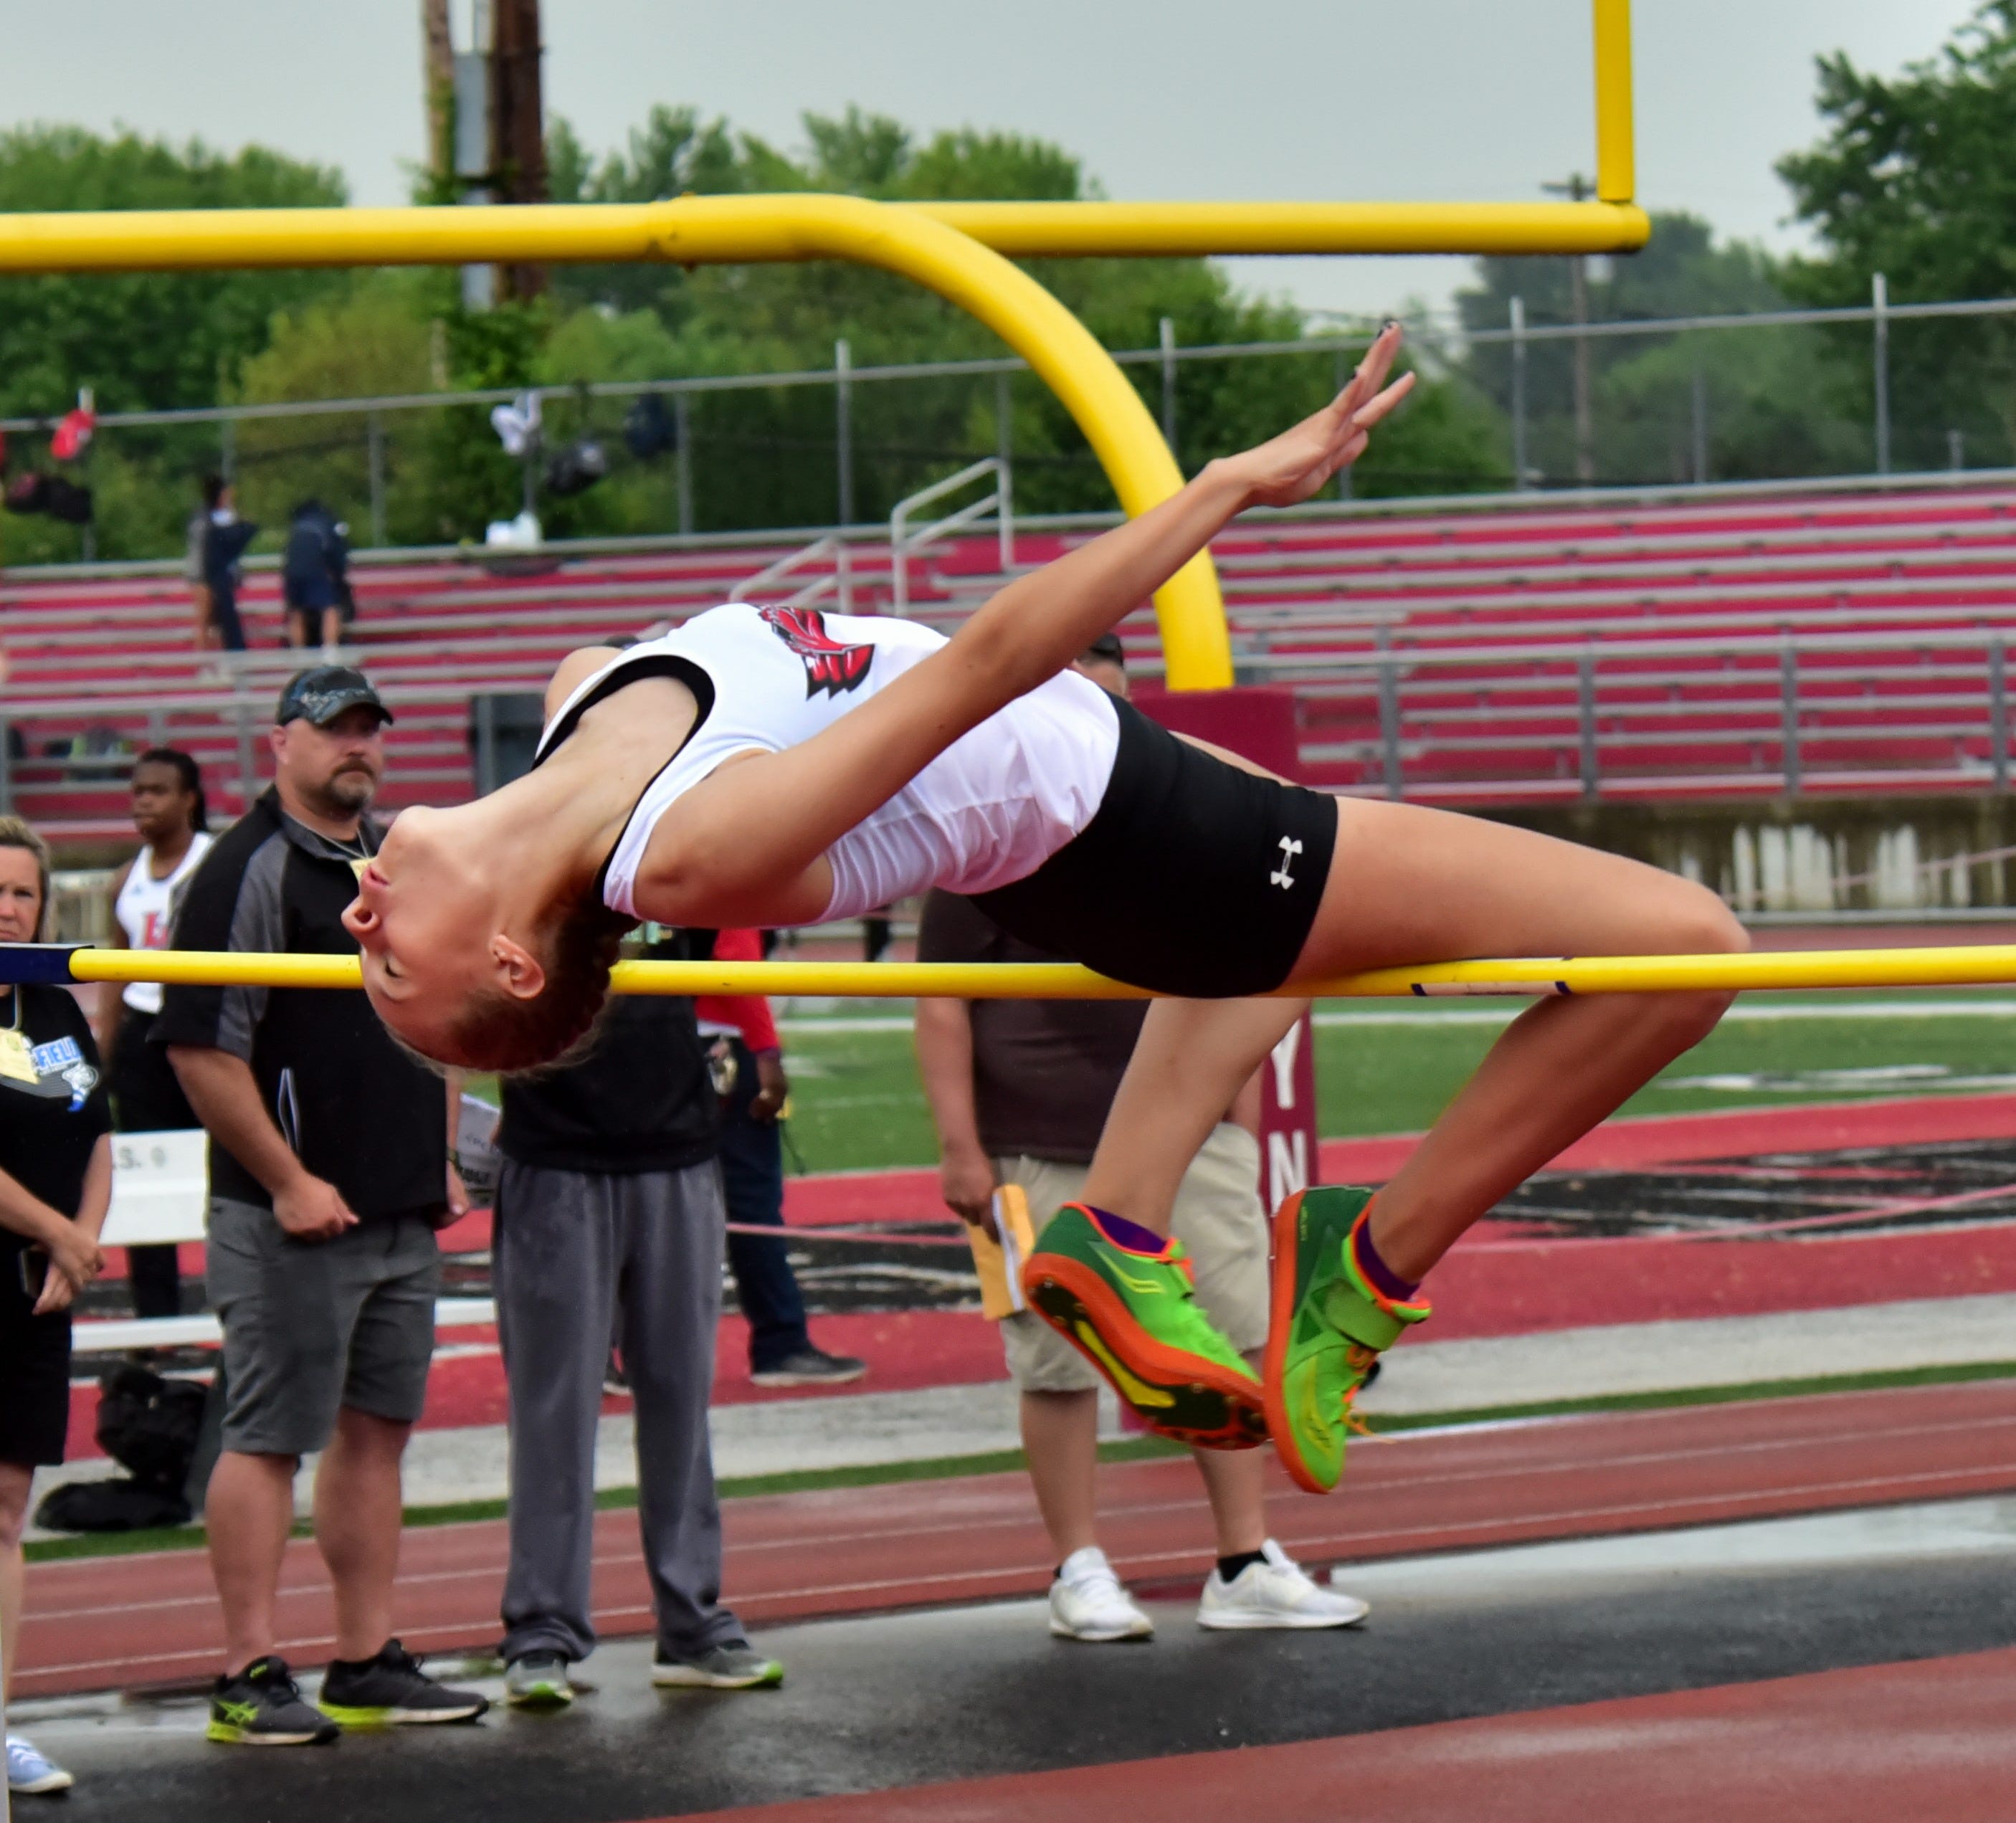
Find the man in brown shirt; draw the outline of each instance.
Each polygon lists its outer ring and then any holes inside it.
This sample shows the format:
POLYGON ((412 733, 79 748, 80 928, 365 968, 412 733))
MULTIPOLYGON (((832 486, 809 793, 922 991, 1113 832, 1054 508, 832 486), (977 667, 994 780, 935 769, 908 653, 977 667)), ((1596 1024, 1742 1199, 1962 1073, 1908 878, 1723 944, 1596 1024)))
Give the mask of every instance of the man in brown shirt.
MULTIPOLYGON (((928 1000, 917 1002, 916 1038, 921 1074, 941 1145, 941 1191, 949 1206, 970 1223, 988 1224, 992 1194, 1003 1182, 1023 1187, 1037 1227, 1062 1203, 1075 1199, 1146 1012, 1142 1002, 928 1000)), ((1096 1539, 1097 1377, 1091 1366, 1034 1313, 1006 1318, 1003 1332, 1010 1375, 1021 1390, 1021 1427, 1032 1483, 1060 1565, 1049 1596, 1052 1634, 1089 1641, 1147 1638, 1153 1625, 1120 1584, 1096 1539)), ((1257 1097, 1250 1089, 1200 1149, 1178 1197, 1174 1229, 1193 1260, 1199 1303, 1237 1347, 1257 1357, 1267 1329, 1268 1231, 1258 1188, 1257 1097)), ((1363 1619, 1365 1603, 1314 1583, 1267 1534, 1261 1452, 1194 1452, 1212 1508, 1219 1557, 1200 1598, 1199 1623, 1214 1628, 1338 1627, 1363 1619)), ((1030 962, 1059 959, 1010 937, 968 900, 936 891, 926 900, 918 947, 920 961, 1030 962)), ((1118 638, 1107 635, 1076 667, 1102 686, 1124 696, 1127 685, 1118 638)))

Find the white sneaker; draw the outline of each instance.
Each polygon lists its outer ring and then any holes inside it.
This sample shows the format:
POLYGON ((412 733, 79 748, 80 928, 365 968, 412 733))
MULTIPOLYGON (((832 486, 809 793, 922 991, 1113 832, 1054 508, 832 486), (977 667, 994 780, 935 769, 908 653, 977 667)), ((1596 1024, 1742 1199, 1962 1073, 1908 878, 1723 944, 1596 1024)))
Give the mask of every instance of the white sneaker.
POLYGON ((1049 1594, 1050 1633, 1056 1637, 1090 1642, 1106 1642, 1151 1638, 1154 1627, 1149 1617, 1132 1602, 1100 1547, 1087 1546, 1071 1554, 1064 1562, 1049 1594))
POLYGON ((49 1760, 23 1737, 9 1735, 5 1739, 8 1791, 13 1794, 47 1794, 69 1789, 74 1784, 73 1775, 49 1760))
POLYGON ((1271 1538, 1263 1544, 1262 1561, 1247 1565, 1228 1584, 1215 1567, 1203 1587, 1197 1616, 1201 1627, 1215 1630, 1332 1628, 1359 1624, 1370 1612, 1366 1602, 1334 1589, 1323 1589, 1271 1538))

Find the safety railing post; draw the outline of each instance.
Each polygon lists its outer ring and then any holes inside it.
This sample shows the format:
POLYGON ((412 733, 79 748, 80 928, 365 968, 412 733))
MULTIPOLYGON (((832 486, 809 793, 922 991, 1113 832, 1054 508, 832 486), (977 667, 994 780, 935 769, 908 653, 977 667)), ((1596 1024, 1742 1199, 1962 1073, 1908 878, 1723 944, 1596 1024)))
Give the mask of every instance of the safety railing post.
POLYGON ((235 419, 226 415, 221 421, 219 430, 220 450, 220 474, 226 484, 236 484, 237 472, 236 426, 235 419))
POLYGON ((1707 386, 1705 368, 1697 351, 1691 373, 1690 422, 1693 476, 1695 486, 1705 485, 1708 477, 1708 436, 1707 386))
MULTIPOLYGON (((1334 379, 1335 393, 1341 393, 1348 383, 1352 376, 1352 366, 1348 350, 1340 347, 1334 354, 1334 379)), ((1355 464, 1348 464, 1339 469, 1335 478, 1336 497, 1341 502, 1352 498, 1355 464)))
POLYGON ((1873 360, 1874 366, 1875 471, 1879 474, 1888 474, 1891 469, 1892 430, 1890 403, 1888 346, 1888 308, 1886 275, 1877 271, 1871 280, 1873 360))
POLYGON ((1801 786, 1800 737, 1798 697, 1798 656, 1791 637, 1787 634, 1781 647, 1781 767, 1784 792, 1788 796, 1797 793, 1801 786))
POLYGON ((385 439, 381 414, 374 409, 367 417, 367 451, 370 538, 373 547, 383 547, 387 543, 385 450, 385 439))
POLYGON ((1376 638, 1378 670, 1378 706, 1384 786, 1388 798, 1397 801, 1403 796, 1398 678, 1389 630, 1383 625, 1377 629, 1376 638))
POLYGON ((1578 725, 1580 778, 1583 800, 1595 803, 1600 796, 1597 727, 1595 657, 1593 648, 1585 647, 1578 660, 1578 725))
POLYGON ((995 515, 1000 560, 1005 570, 1012 555, 1012 487, 1008 466, 996 458, 987 457, 899 501, 891 510, 889 520, 891 613, 896 617, 907 617, 909 604, 909 559, 912 552, 941 538, 985 521, 988 514, 995 515), (912 530, 910 521, 918 509, 990 475, 995 480, 994 491, 940 519, 912 530))
POLYGON ((996 458, 1006 467, 1012 462, 1013 448, 1012 397, 1012 373, 1005 369, 995 374, 995 405, 996 458))
POLYGON ((844 338, 835 343, 835 429, 837 455, 837 523, 842 529, 853 523, 855 505, 854 455, 851 431, 851 368, 850 345, 844 338))
POLYGON ((1529 485, 1527 414, 1527 347, 1525 312, 1523 298, 1515 294, 1510 300, 1511 381, 1511 437, 1514 489, 1524 490, 1529 485))
POLYGON ((1161 426, 1164 438, 1173 456, 1176 450, 1177 431, 1175 329, 1172 318, 1165 315, 1159 322, 1159 343, 1161 375, 1161 426))
POLYGON ((2010 768, 2007 717, 2006 643, 2004 635, 1997 635, 1989 642, 1989 669, 1992 777, 1994 789, 1999 794, 2008 792, 2010 768))
POLYGON ((694 529, 691 418, 689 395, 683 390, 674 394, 674 419, 675 438, 675 477, 679 532, 682 536, 691 536, 694 529))

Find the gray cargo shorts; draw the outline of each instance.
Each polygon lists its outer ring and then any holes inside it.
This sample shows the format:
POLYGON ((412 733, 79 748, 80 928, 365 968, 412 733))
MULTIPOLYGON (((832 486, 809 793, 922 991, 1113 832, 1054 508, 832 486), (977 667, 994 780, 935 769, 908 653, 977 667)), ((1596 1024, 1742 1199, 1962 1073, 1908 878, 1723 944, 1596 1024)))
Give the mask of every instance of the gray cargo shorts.
POLYGON ((207 1276, 209 1300, 223 1328, 226 1397, 221 1447, 240 1453, 293 1457, 311 1453, 327 1445, 342 1406, 396 1422, 411 1423, 421 1415, 434 1344, 435 1303, 441 1271, 434 1228, 418 1215, 367 1220, 329 1242, 299 1242, 288 1238, 270 1210, 232 1199, 214 1197, 208 1206, 207 1276))

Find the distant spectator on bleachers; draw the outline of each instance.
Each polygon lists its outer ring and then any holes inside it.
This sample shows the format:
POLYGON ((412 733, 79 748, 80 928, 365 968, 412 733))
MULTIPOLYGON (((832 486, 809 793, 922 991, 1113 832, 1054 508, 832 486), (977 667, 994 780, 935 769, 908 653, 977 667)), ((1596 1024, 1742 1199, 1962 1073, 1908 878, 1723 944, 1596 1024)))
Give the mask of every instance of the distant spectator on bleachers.
POLYGON ((212 649, 211 606, 207 577, 207 551, 211 507, 210 486, 212 477, 206 477, 201 485, 200 498, 186 525, 186 552, 182 576, 190 591, 194 649, 200 653, 212 649))
MULTIPOLYGON (((0 990, 0 1708, 13 1679, 23 1605, 24 1572, 21 1541, 35 1468, 63 1462, 68 1420, 71 1302, 103 1267, 97 1239, 109 1206, 111 1179, 109 1113, 91 1031, 76 1000, 60 987, 28 986, 0 990)), ((38 836, 19 818, 0 818, 0 944, 38 940, 49 886, 48 854, 38 836)), ((5 1739, 9 1793, 48 1793, 68 1789, 73 1778, 17 1735, 5 1739)))
POLYGON ((347 608, 351 604, 347 578, 348 527, 318 500, 311 498, 298 504, 293 511, 282 567, 289 645, 301 649, 308 647, 318 635, 325 654, 332 653, 342 641, 347 608))
MULTIPOLYGON (((444 1688, 391 1635, 401 1523, 401 1459, 427 1391, 441 1267, 434 1230, 467 1206, 447 1149, 460 1097, 397 1045, 357 993, 171 986, 154 1029, 210 1138, 209 1297, 221 1325, 226 1393, 221 1455, 208 1484, 205 1523, 226 1637, 226 1663, 211 1695, 211 1739, 265 1746, 333 1739, 337 1725, 469 1720, 487 1706, 481 1695, 444 1688), (275 1601, 301 1458, 317 1451, 315 1534, 335 1588, 335 1652, 317 1709, 304 1700, 276 1647, 275 1601)), ((190 882, 175 925, 178 947, 355 955, 340 918, 381 839, 368 813, 383 771, 383 727, 391 716, 362 672, 322 666, 296 674, 281 694, 272 737, 276 782, 214 847, 190 882)))
POLYGON ((218 475, 205 478, 204 499, 207 520, 203 541, 203 571, 207 599, 206 631, 202 645, 203 649, 241 652, 247 646, 236 604, 240 559, 259 530, 256 524, 238 519, 232 486, 218 475))
MULTIPOLYGON (((200 767, 190 755, 173 749, 154 748, 142 753, 133 765, 130 811, 144 847, 114 877, 112 886, 112 947, 164 951, 170 947, 173 915, 183 888, 211 844, 200 767)), ((187 1130, 198 1124, 164 1049, 148 1042, 164 994, 159 983, 134 982, 120 993, 101 986, 95 1025, 99 1048, 110 1086, 116 1129, 124 1133, 187 1130)), ((167 1243, 127 1248, 135 1314, 143 1318, 172 1317, 180 1314, 177 1247, 167 1243)))

